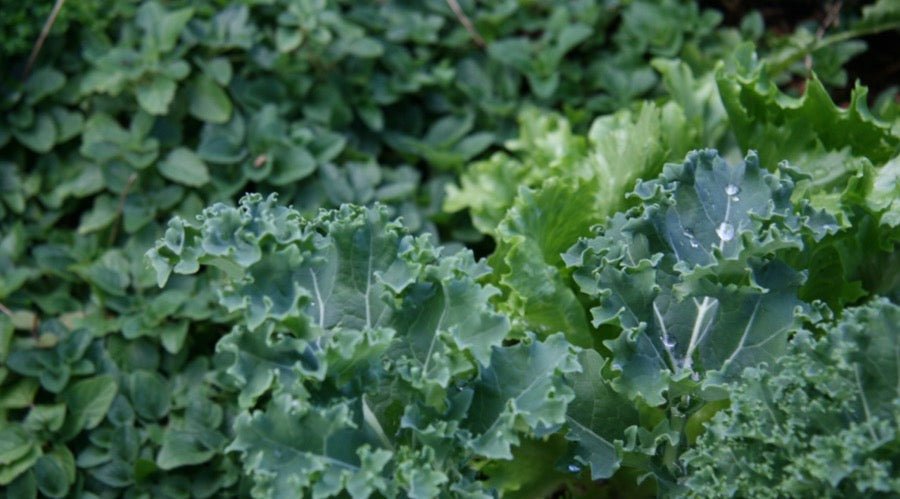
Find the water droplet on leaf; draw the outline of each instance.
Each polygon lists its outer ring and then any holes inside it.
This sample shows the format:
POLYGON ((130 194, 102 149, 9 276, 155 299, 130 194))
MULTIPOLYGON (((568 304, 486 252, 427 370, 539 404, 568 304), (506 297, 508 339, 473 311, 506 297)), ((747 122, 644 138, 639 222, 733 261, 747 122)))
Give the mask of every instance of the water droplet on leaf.
POLYGON ((730 223, 722 222, 715 231, 720 240, 724 242, 730 241, 734 238, 735 232, 734 228, 730 223))
POLYGON ((668 337, 664 337, 663 340, 663 344, 667 349, 671 349, 675 347, 677 343, 674 339, 668 337))
POLYGON ((692 230, 688 229, 683 230, 683 235, 687 238, 689 243, 692 248, 696 248, 699 247, 699 243, 697 243, 692 230))
POLYGON ((737 186, 732 184, 728 184, 725 188, 725 193, 729 196, 733 196, 739 193, 741 189, 737 186))
POLYGON ((581 471, 581 468, 578 466, 574 464, 570 464, 569 466, 568 464, 568 471, 572 472, 573 473, 577 473, 581 471))

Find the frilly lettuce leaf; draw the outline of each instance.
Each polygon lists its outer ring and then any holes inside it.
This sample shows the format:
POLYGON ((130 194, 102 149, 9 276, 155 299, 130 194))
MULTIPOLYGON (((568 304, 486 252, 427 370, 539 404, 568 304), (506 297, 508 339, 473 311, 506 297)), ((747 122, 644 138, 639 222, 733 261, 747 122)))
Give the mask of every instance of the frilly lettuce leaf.
POLYGON ((866 198, 867 205, 872 211, 882 213, 880 224, 893 228, 900 227, 900 154, 892 159, 879 170, 873 181, 871 190, 866 198))
POLYGON ((802 169, 808 165, 799 161, 816 152, 841 151, 847 147, 852 155, 868 157, 876 165, 883 164, 900 150, 900 137, 891 131, 891 127, 872 116, 866 104, 867 89, 859 84, 854 88, 848 108, 843 109, 835 104, 822 84, 814 74, 808 81, 804 95, 796 98, 784 94, 770 78, 765 64, 759 62, 751 46, 745 46, 730 60, 730 67, 720 66, 716 74, 720 94, 734 132, 741 147, 757 149, 763 164, 773 165, 782 160, 788 160, 802 169))
POLYGON ((585 308, 573 292, 570 274, 560 256, 577 238, 588 234, 589 228, 626 204, 624 195, 638 178, 653 175, 666 159, 682 155, 696 138, 695 128, 686 125, 684 114, 678 105, 670 103, 661 107, 646 102, 636 111, 624 111, 596 119, 586 137, 573 134, 564 118, 528 110, 521 115, 523 130, 519 139, 508 144, 511 155, 499 153, 486 162, 476 164, 462 176, 460 188, 450 187, 445 208, 451 210, 468 208, 477 228, 494 237, 497 247, 490 259, 494 282, 500 286, 502 308, 511 314, 516 332, 533 331, 542 336, 564 331, 569 340, 580 346, 591 346, 593 339, 585 308))
POLYGON ((489 261, 504 293, 503 307, 510 314, 517 330, 532 330, 545 335, 563 331, 570 341, 580 346, 591 346, 593 341, 586 311, 574 292, 569 274, 560 257, 568 245, 587 232, 589 227, 602 220, 593 209, 591 198, 594 193, 593 182, 574 185, 549 178, 538 192, 522 188, 517 199, 498 229, 501 236, 498 246, 489 261))
POLYGON ((665 160, 683 156, 696 140, 694 128, 686 126, 686 118, 680 106, 671 102, 661 106, 646 101, 636 111, 626 110, 596 118, 586 136, 574 133, 568 121, 562 116, 528 107, 519 114, 520 136, 506 143, 507 152, 496 153, 487 160, 473 163, 461 176, 459 186, 450 184, 444 206, 445 211, 452 212, 468 209, 476 229, 501 239, 498 226, 515 202, 522 187, 537 189, 549 178, 565 179, 568 183, 591 182, 594 188, 591 202, 600 216, 612 213, 623 205, 625 192, 631 189, 636 179, 653 175, 665 160))
POLYGON ((900 228, 897 224, 897 199, 900 186, 897 177, 897 157, 880 168, 874 168, 866 158, 861 158, 859 169, 839 192, 833 194, 835 201, 834 208, 824 208, 835 215, 842 225, 840 231, 824 239, 807 254, 801 254, 799 265, 809 268, 809 279, 801 294, 807 299, 821 299, 837 312, 845 306, 856 304, 870 295, 886 296, 896 300, 900 297, 900 258, 896 249, 900 238, 900 228))
POLYGON ((832 101, 821 82, 813 74, 802 97, 792 97, 782 92, 769 76, 770 62, 758 61, 750 46, 742 46, 728 63, 720 66, 716 74, 719 90, 732 127, 741 147, 758 149, 763 164, 774 165, 775 161, 788 160, 798 173, 794 200, 804 200, 835 217, 842 229, 792 263, 809 269, 809 278, 801 295, 806 299, 821 299, 837 311, 872 294, 898 296, 900 285, 895 279, 897 264, 895 246, 900 237, 896 204, 892 202, 897 192, 896 158, 900 152, 900 129, 873 116, 866 104, 867 88, 857 84, 845 109, 832 101))
POLYGON ((484 234, 494 234, 498 225, 514 202, 520 186, 536 186, 556 171, 587 173, 582 166, 589 151, 586 137, 574 133, 569 122, 562 116, 529 107, 520 112, 518 119, 519 125, 519 137, 506 143, 507 152, 497 152, 487 159, 471 164, 459 179, 460 185, 449 184, 443 210, 450 212, 455 212, 468 209, 475 227, 484 234))
POLYGON ((899 433, 897 415, 900 399, 897 392, 900 352, 899 342, 900 307, 885 299, 878 299, 865 306, 846 309, 844 316, 819 339, 805 330, 791 342, 789 354, 768 368, 751 368, 744 373, 743 382, 732 386, 731 406, 714 417, 693 449, 684 454, 683 461, 689 473, 684 490, 690 497, 812 497, 852 497, 894 495, 900 493, 897 469, 900 457, 897 445, 899 433))
POLYGON ((236 435, 229 448, 241 455, 246 472, 254 478, 254 494, 274 498, 298 490, 320 498, 344 492, 356 497, 373 494, 421 496, 468 495, 479 488, 475 466, 459 465, 473 459, 510 459, 519 439, 553 432, 564 423, 567 405, 574 396, 563 377, 580 369, 573 347, 559 334, 540 341, 527 334, 511 345, 503 344, 510 328, 508 319, 490 305, 497 289, 477 283, 489 270, 467 250, 446 256, 427 236, 413 237, 380 206, 365 208, 347 206, 306 218, 291 208, 277 205, 275 198, 248 194, 237 209, 218 204, 204 211, 196 224, 174 219, 166 235, 148 254, 162 284, 174 273, 194 273, 207 266, 221 270, 220 304, 235 314, 235 328, 219 341, 217 348, 229 361, 228 374, 240 390, 236 435))

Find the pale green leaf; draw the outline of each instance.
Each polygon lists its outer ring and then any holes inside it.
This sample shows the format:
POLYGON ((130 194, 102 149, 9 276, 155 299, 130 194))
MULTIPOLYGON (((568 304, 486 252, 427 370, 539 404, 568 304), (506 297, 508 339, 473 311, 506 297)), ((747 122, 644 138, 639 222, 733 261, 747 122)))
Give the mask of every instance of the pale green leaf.
POLYGON ((166 77, 157 75, 139 84, 136 89, 136 95, 138 102, 142 108, 150 114, 159 115, 167 113, 177 87, 175 81, 166 77))
POLYGON ((202 74, 194 78, 188 95, 189 103, 188 109, 193 116, 202 121, 217 124, 227 123, 231 117, 233 105, 225 90, 209 76, 202 74))
POLYGON ((158 169, 163 176, 175 182, 194 187, 199 187, 206 184, 211 180, 207 166, 199 156, 191 150, 183 147, 180 147, 171 151, 163 160, 158 163, 158 169))

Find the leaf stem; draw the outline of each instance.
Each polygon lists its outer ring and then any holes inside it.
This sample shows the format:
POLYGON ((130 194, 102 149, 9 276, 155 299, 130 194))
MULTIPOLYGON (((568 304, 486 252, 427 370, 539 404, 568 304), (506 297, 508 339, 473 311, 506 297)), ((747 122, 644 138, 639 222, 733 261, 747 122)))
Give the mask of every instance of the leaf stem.
POLYGON ((692 330, 682 367, 685 369, 691 369, 692 365, 692 356, 701 336, 703 321, 707 312, 715 306, 717 302, 713 299, 712 302, 708 296, 703 298, 703 301, 697 305, 697 315, 692 330))
POLYGON ((477 46, 483 48, 487 45, 484 40, 474 27, 470 19, 466 15, 456 0, 446 0, 447 3, 460 23, 467 31, 477 46))
POLYGON ((854 370, 855 381, 860 393, 860 396, 868 429, 868 431, 873 440, 877 441, 878 439, 871 423, 872 417, 869 406, 859 373, 860 369, 859 365, 857 365, 854 370))
POLYGON ((55 22, 66 0, 56 0, 56 1, 48 17, 30 54, 23 71, 22 80, 27 80, 31 70, 55 22))
MULTIPOLYGON (((816 39, 823 39, 825 32, 833 23, 836 27, 839 20, 839 15, 842 5, 842 1, 839 0, 827 6, 826 9, 825 17, 821 24, 817 30, 816 35, 816 39)), ((808 71, 812 71, 813 63, 811 53, 807 53, 805 59, 805 65, 808 71)))
POLYGON ((886 24, 853 29, 834 34, 823 38, 818 39, 806 46, 780 60, 772 60, 770 68, 770 75, 777 75, 785 71, 794 63, 806 57, 806 55, 831 45, 852 39, 864 36, 894 29, 900 29, 900 21, 886 24))

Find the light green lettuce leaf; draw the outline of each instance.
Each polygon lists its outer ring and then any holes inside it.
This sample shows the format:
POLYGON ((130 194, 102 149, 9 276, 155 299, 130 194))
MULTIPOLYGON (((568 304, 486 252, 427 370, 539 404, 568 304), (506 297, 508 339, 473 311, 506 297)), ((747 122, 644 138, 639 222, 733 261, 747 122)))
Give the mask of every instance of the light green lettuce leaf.
POLYGON ((867 88, 858 84, 853 90, 849 104, 845 110, 835 104, 815 74, 807 82, 805 93, 800 97, 792 97, 782 92, 770 77, 767 65, 759 62, 751 46, 743 46, 727 64, 719 65, 716 75, 719 91, 733 130, 741 148, 757 150, 763 164, 774 165, 786 159, 803 171, 811 172, 816 157, 829 152, 847 149, 853 156, 866 157, 876 165, 883 165, 900 150, 900 136, 891 131, 891 126, 876 119, 866 105, 867 88))
POLYGON ((682 155, 696 137, 680 108, 674 104, 661 107, 646 102, 637 112, 624 111, 595 120, 585 142, 584 138, 572 135, 563 120, 525 115, 530 125, 510 147, 525 159, 522 163, 510 158, 505 162, 517 166, 506 170, 496 156, 491 163, 502 176, 484 175, 486 165, 475 165, 472 175, 461 177, 466 191, 449 191, 448 200, 468 199, 470 211, 478 227, 499 223, 485 232, 494 236, 498 246, 489 260, 502 292, 504 308, 510 313, 518 330, 531 330, 543 335, 565 332, 570 341, 581 346, 593 345, 593 338, 584 307, 573 293, 569 274, 560 255, 581 236, 587 235, 590 227, 626 205, 625 194, 641 176, 653 176, 667 159, 682 155), (517 189, 515 197, 491 195, 496 192, 509 193, 517 189), (545 133, 540 141, 535 136, 543 126, 545 133), (510 171, 515 172, 511 177, 504 176, 510 171))
POLYGON ((805 299, 821 299, 837 310, 870 294, 895 295, 900 289, 892 269, 896 268, 895 246, 899 236, 894 204, 896 178, 894 165, 900 146, 900 135, 897 128, 877 119, 869 112, 866 102, 867 89, 857 83, 846 110, 835 104, 815 75, 808 81, 805 93, 800 97, 792 97, 782 92, 769 77, 769 61, 758 62, 751 46, 742 46, 729 63, 719 67, 716 76, 724 105, 738 141, 743 148, 758 148, 763 164, 774 165, 777 161, 788 160, 796 171, 797 185, 793 195, 796 201, 807 200, 811 206, 823 210, 838 221, 840 231, 793 259, 792 264, 809 269, 809 277, 802 294, 805 299))
POLYGON ((486 234, 494 234, 498 225, 514 202, 521 186, 537 186, 554 171, 576 172, 582 170, 580 164, 585 161, 588 147, 585 137, 573 133, 569 122, 561 116, 530 107, 520 112, 518 119, 519 125, 519 137, 504 144, 508 152, 496 153, 489 158, 469 165, 459 180, 460 185, 448 185, 444 211, 455 212, 468 209, 476 229, 486 234))
POLYGON ((489 260, 505 294, 504 306, 509 312, 517 329, 534 331, 543 335, 564 332, 570 341, 581 346, 590 346, 593 342, 586 310, 573 291, 568 271, 564 267, 560 256, 572 241, 585 234, 591 226, 603 220, 593 209, 591 198, 595 191, 595 182, 571 184, 551 178, 537 191, 521 188, 517 200, 497 230, 501 241, 489 260))

